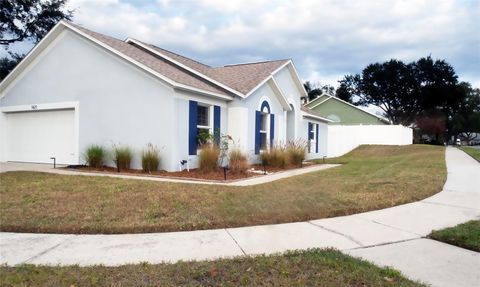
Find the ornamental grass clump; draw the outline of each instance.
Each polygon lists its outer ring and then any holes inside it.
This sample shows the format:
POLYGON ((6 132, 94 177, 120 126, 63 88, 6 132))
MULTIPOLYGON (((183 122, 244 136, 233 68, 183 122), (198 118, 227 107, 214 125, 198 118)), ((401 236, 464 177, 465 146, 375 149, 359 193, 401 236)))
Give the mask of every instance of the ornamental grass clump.
POLYGON ((142 151, 142 158, 141 156, 142 168, 145 173, 146 172, 150 173, 157 170, 160 162, 160 158, 158 148, 149 143, 146 148, 142 151))
POLYGON ((281 145, 273 145, 271 148, 262 152, 260 157, 263 165, 284 169, 288 164, 288 155, 287 155, 285 147, 281 145))
POLYGON ((212 172, 218 169, 218 164, 220 152, 220 150, 218 146, 213 144, 205 144, 200 147, 200 151, 198 155, 198 159, 199 169, 200 171, 205 173, 212 172))
POLYGON ((248 170, 249 166, 247 156, 238 148, 233 148, 229 153, 229 168, 232 173, 244 173, 248 170))
POLYGON ((288 160, 288 164, 300 167, 302 166, 302 164, 306 157, 306 144, 304 141, 298 140, 296 141, 289 141, 286 146, 286 152, 288 160))
POLYGON ((91 167, 96 168, 100 168, 104 165, 106 154, 106 152, 103 146, 99 145, 92 145, 87 148, 85 155, 85 160, 88 166, 91 167))
POLYGON ((114 144, 113 149, 113 158, 116 164, 118 169, 130 169, 131 164, 133 156, 133 153, 130 147, 126 146, 115 146, 114 144))

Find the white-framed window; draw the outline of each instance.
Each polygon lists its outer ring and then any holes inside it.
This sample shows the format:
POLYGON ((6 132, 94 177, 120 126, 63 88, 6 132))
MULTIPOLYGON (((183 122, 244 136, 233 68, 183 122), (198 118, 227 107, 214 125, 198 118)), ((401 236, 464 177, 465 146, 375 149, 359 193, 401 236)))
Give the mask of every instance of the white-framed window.
POLYGON ((310 123, 310 128, 308 142, 308 152, 311 153, 315 153, 316 151, 316 135, 318 123, 310 123))
POLYGON ((211 135, 213 134, 213 105, 201 104, 199 103, 197 107, 197 150, 203 144, 207 143, 211 139, 211 135))
POLYGON ((260 151, 265 151, 268 147, 268 141, 270 132, 270 114, 266 113, 261 113, 261 117, 260 136, 260 151))

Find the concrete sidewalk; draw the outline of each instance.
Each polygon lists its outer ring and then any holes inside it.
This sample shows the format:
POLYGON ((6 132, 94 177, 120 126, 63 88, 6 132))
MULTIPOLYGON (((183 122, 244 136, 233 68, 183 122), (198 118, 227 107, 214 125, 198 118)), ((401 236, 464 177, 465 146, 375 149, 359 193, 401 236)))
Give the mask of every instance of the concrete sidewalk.
POLYGON ((166 233, 114 235, 65 235, 0 233, 0 263, 11 265, 24 263, 54 265, 78 264, 82 266, 100 264, 115 266, 128 263, 148 262, 152 263, 210 259, 243 255, 268 254, 296 249, 304 249, 316 247, 333 247, 353 255, 362 257, 381 265, 389 265, 400 270, 409 277, 439 286, 473 286, 479 282, 480 254, 422 238, 432 230, 452 226, 473 219, 480 219, 480 164, 461 151, 447 147, 446 156, 448 171, 448 179, 442 192, 424 200, 391 208, 348 216, 294 223, 213 230, 166 233))
POLYGON ((157 176, 141 175, 131 175, 124 173, 114 174, 116 173, 89 172, 79 171, 72 169, 61 169, 65 166, 59 166, 54 170, 53 165, 45 164, 24 163, 10 162, 0 162, 0 173, 14 171, 29 171, 42 172, 65 175, 86 176, 99 176, 116 178, 142 180, 146 180, 162 182, 215 185, 238 186, 251 186, 270 182, 285 178, 332 168, 335 167, 340 166, 340 164, 322 164, 296 169, 281 171, 266 175, 261 175, 243 179, 225 182, 219 181, 210 181, 198 179, 178 178, 161 177, 157 176))

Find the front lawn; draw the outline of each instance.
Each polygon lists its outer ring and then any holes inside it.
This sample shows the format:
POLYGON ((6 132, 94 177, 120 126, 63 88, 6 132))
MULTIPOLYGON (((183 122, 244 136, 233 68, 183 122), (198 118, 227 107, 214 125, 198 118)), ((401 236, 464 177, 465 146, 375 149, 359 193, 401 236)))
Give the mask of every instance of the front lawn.
POLYGON ((462 224, 460 224, 454 227, 437 230, 433 231, 429 236, 430 238, 447 243, 460 247, 468 249, 475 251, 480 252, 480 220, 473 220, 462 224))
POLYGON ((182 262, 174 264, 151 264, 128 265, 116 267, 106 267, 102 266, 84 267, 73 266, 67 267, 37 267, 30 265, 25 265, 18 267, 0 267, 0 285, 5 286, 374 286, 424 286, 405 278, 398 271, 388 268, 381 268, 369 263, 343 254, 338 251, 313 249, 308 251, 298 251, 281 255, 250 257, 245 257, 212 261, 190 262, 182 262))
POLYGON ((460 147, 460 149, 468 154, 474 158, 478 161, 480 162, 480 149, 475 148, 471 147, 460 147))
POLYGON ((189 230, 219 228, 291 222, 345 215, 389 207, 423 199, 440 191, 446 179, 445 148, 437 146, 412 145, 408 146, 363 146, 342 157, 329 161, 344 163, 341 167, 310 173, 250 187, 237 187, 172 183, 102 177, 61 175, 31 172, 12 172, 0 174, 0 227, 1 231, 68 233, 129 233, 189 230))

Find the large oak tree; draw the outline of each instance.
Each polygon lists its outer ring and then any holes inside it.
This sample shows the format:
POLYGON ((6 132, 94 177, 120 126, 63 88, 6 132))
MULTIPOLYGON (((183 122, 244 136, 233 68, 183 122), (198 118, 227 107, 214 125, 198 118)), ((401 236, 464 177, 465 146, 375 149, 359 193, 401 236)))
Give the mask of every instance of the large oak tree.
POLYGON ((66 0, 0 0, 0 43, 9 53, 12 57, 4 57, 0 59, 0 81, 10 72, 23 57, 25 55, 19 55, 9 50, 9 45, 16 42, 29 41, 36 43, 40 41, 56 23, 63 19, 67 20, 71 20, 73 11, 65 9, 66 0))
POLYGON ((443 60, 435 60, 430 57, 426 57, 410 63, 406 63, 393 59, 387 62, 370 64, 359 74, 353 75, 347 75, 340 82, 340 86, 337 90, 337 95, 357 105, 378 105, 384 112, 386 117, 394 124, 412 125, 418 127, 426 133, 435 135, 439 142, 444 134, 456 135, 460 132, 467 133, 476 130, 478 103, 479 94, 467 83, 459 83, 457 75, 453 67, 443 60))

